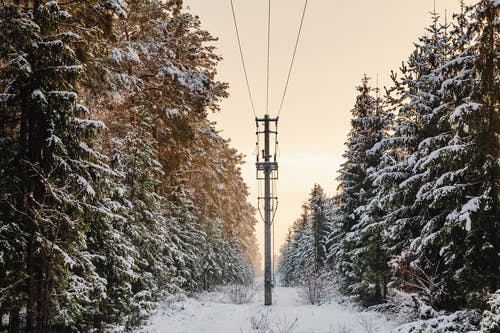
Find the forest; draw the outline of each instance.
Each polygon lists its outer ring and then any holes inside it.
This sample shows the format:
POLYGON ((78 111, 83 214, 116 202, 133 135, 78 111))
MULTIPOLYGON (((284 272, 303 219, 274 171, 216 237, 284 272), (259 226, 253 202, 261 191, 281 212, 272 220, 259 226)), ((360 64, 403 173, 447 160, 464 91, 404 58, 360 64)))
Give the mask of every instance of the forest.
POLYGON ((211 289, 220 284, 252 282, 259 259, 254 231, 254 209, 247 200, 248 189, 239 170, 243 157, 218 132, 208 117, 210 113, 219 111, 220 100, 228 96, 227 84, 216 79, 217 65, 221 59, 212 44, 216 39, 200 27, 199 18, 183 8, 182 1, 132 0, 44 1, 36 0, 16 0, 0 2, 0 330, 11 332, 107 332, 128 330, 141 324, 159 299, 175 294, 211 289))
POLYGON ((382 92, 366 75, 362 78, 352 112, 351 129, 345 144, 344 161, 338 173, 338 191, 333 197, 328 197, 320 185, 315 185, 303 207, 303 214, 294 223, 281 250, 279 269, 283 283, 289 286, 304 285, 318 294, 312 300, 320 303, 324 285, 336 285, 344 297, 366 307, 386 311, 401 305, 405 295, 412 298, 411 304, 421 311, 414 325, 400 332, 469 332, 480 328, 482 332, 500 332, 500 273, 499 269, 500 233, 499 189, 500 179, 500 1, 483 0, 469 6, 462 3, 462 11, 454 15, 452 21, 444 20, 435 12, 431 13, 432 23, 414 44, 414 49, 398 70, 391 73, 392 84, 382 92))
MULTIPOLYGON (((179 0, 1 0, 0 5, 0 330, 11 333, 92 332, 131 332, 150 324, 169 333, 170 326, 205 325, 226 308, 225 327, 254 327, 267 313, 246 313, 257 308, 252 292, 260 259, 255 232, 257 220, 241 170, 244 158, 220 132, 209 116, 220 111, 222 101, 229 97, 229 84, 218 80, 217 68, 222 58, 216 47, 217 38, 202 28, 200 19, 179 0), (227 303, 214 301, 227 286, 236 299, 230 312, 227 303), (175 306, 207 321, 182 318, 175 306), (163 315, 156 312, 156 322, 150 322, 154 310, 174 304, 163 315), (246 323, 233 323, 232 314, 246 323)), ((431 11, 431 23, 414 44, 410 56, 390 75, 392 83, 382 89, 364 74, 358 87, 336 193, 330 196, 316 183, 303 206, 303 214, 294 222, 280 251, 274 320, 276 327, 295 325, 322 325, 326 331, 329 318, 347 316, 353 322, 365 312, 382 314, 375 321, 396 333, 473 332, 500 333, 500 0, 479 0, 469 5, 462 1, 461 10, 450 19, 431 11), (323 313, 302 321, 278 317, 280 312, 323 313), (386 319, 408 313, 404 323, 384 324, 386 319), (322 308, 302 304, 296 297, 304 289, 307 301, 322 308), (356 311, 341 307, 345 304, 356 307, 356 311)), ((352 332, 342 326, 338 332, 352 332)))

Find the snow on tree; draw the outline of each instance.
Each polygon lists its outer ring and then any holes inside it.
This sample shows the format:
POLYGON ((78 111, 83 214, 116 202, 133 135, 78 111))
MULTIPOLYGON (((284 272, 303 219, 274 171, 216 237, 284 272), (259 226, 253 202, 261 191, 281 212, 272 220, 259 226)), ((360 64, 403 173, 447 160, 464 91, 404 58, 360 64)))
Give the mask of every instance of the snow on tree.
POLYGON ((280 259, 278 267, 280 274, 281 282, 286 286, 290 286, 304 284, 306 280, 313 276, 323 273, 326 264, 328 233, 329 235, 329 225, 331 210, 331 202, 319 185, 315 184, 306 203, 304 204, 302 216, 296 221, 290 229, 285 243, 280 250, 280 259))
MULTIPOLYGON (((414 293, 413 297, 436 314, 425 320, 402 326, 400 331, 427 331, 447 326, 458 331, 474 330, 478 322, 478 311, 466 310, 450 314, 445 311, 463 309, 493 309, 484 311, 484 328, 495 327, 495 293, 498 289, 499 199, 499 143, 498 136, 500 117, 498 60, 499 20, 499 1, 482 0, 471 6, 462 5, 462 12, 450 23, 441 24, 438 13, 431 13, 432 23, 414 45, 415 49, 398 73, 392 72, 393 86, 389 88, 384 101, 372 97, 365 76, 353 113, 352 127, 339 177, 339 191, 330 202, 327 229, 329 233, 327 262, 339 279, 340 289, 356 297, 364 305, 383 302, 392 289, 414 293)), ((291 229, 281 250, 280 271, 285 285, 294 285, 308 272, 315 243, 311 212, 306 211, 291 229)))
POLYGON ((10 331, 78 331, 127 329, 140 324, 156 301, 167 294, 213 287, 218 284, 236 282, 245 283, 253 279, 253 266, 257 257, 254 210, 247 201, 248 191, 240 172, 241 157, 217 132, 207 118, 208 112, 219 110, 218 102, 227 95, 226 84, 215 80, 216 66, 220 58, 209 44, 215 39, 201 28, 199 19, 183 9, 180 1, 106 1, 89 2, 34 2, 20 8, 15 1, 0 5, 0 113, 1 185, 0 274, 0 317, 10 325, 10 331), (204 271, 210 252, 213 268, 208 276, 204 271))
MULTIPOLYGON (((431 176, 418 192, 417 199, 422 201, 430 207, 428 218, 434 224, 425 226, 413 246, 420 253, 434 258, 434 264, 439 263, 441 267, 433 267, 441 276, 441 281, 446 292, 444 299, 445 306, 451 308, 482 302, 484 292, 494 292, 498 287, 498 253, 496 249, 498 241, 498 182, 498 165, 495 161, 500 153, 498 138, 499 111, 498 50, 498 28, 494 22, 498 15, 498 6, 489 1, 481 1, 462 15, 471 15, 465 28, 459 25, 454 30, 464 32, 461 38, 463 42, 450 59, 437 72, 439 77, 444 79, 440 88, 440 106, 436 109, 442 112, 437 135, 428 137, 421 145, 423 151, 415 165, 416 170, 426 170, 431 176)), ((416 261, 422 267, 431 266, 425 262, 416 261)))
POLYGON ((314 241, 314 267, 317 271, 325 265, 327 251, 327 243, 329 231, 328 229, 329 207, 329 202, 321 186, 317 184, 315 184, 310 196, 308 203, 312 225, 312 229, 314 241))
POLYGON ((492 333, 500 330, 500 290, 498 290, 489 297, 488 301, 489 309, 484 311, 482 320, 480 324, 481 332, 488 333, 492 333))
POLYGON ((83 67, 77 62, 72 46, 79 36, 60 29, 61 23, 69 18, 69 14, 60 9, 56 2, 49 2, 44 5, 35 6, 32 11, 24 12, 14 5, 2 5, 1 32, 7 34, 2 45, 2 67, 0 75, 3 102, 1 112, 12 122, 3 122, 5 137, 13 146, 8 153, 8 189, 2 196, 2 224, 14 221, 24 237, 3 238, 3 247, 13 241, 21 253, 21 262, 6 261, 6 271, 21 278, 13 285, 3 287, 13 292, 8 297, 10 331, 17 332, 20 328, 20 309, 26 310, 25 329, 43 332, 52 327, 71 327, 89 311, 87 305, 104 294, 105 282, 97 273, 91 255, 87 250, 84 234, 89 227, 88 221, 83 218, 90 210, 98 211, 102 209, 98 178, 104 178, 113 173, 105 164, 102 156, 86 143, 97 130, 105 127, 102 122, 88 119, 88 109, 77 103, 76 80, 83 67), (25 39, 14 38, 8 33, 21 30, 25 39))
POLYGON ((396 115, 391 134, 385 137, 375 149, 381 150, 383 154, 387 153, 374 176, 380 203, 387 213, 384 218, 390 231, 388 235, 391 252, 396 253, 409 246, 412 239, 417 236, 426 219, 425 206, 419 206, 415 199, 417 193, 428 174, 424 171, 414 173, 414 165, 420 153, 417 149, 427 136, 433 134, 433 129, 429 122, 434 119, 433 112, 439 104, 437 93, 440 86, 439 78, 432 72, 444 63, 444 52, 449 48, 446 27, 438 24, 439 17, 437 13, 432 13, 432 25, 426 29, 430 35, 420 38, 407 62, 401 68, 402 77, 398 78, 397 73, 392 73, 394 85, 388 90, 387 103, 389 107, 396 115))
POLYGON ((315 263, 314 257, 315 257, 313 234, 311 222, 307 208, 304 204, 302 216, 295 221, 293 225, 289 230, 288 241, 282 246, 279 265, 279 270, 282 283, 286 286, 290 286, 299 285, 302 281, 304 276, 310 273, 315 263))
POLYGON ((365 75, 362 81, 362 86, 358 87, 359 94, 353 110, 352 127, 346 144, 347 149, 343 156, 347 160, 342 164, 338 179, 340 183, 339 188, 340 192, 337 197, 339 205, 335 210, 331 224, 330 245, 331 252, 329 258, 335 270, 340 276, 342 282, 352 294, 362 298, 367 303, 378 302, 385 297, 387 281, 387 255, 382 242, 382 226, 377 220, 378 208, 376 202, 372 202, 375 188, 373 184, 372 175, 378 165, 380 157, 380 152, 371 149, 383 139, 390 116, 382 109, 380 98, 371 96, 372 89, 368 84, 369 78, 365 75))

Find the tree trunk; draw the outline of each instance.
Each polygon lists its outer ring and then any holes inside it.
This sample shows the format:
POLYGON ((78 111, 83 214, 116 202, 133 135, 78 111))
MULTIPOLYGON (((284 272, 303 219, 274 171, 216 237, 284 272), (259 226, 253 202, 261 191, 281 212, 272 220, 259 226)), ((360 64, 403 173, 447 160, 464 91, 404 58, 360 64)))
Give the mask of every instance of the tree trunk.
POLYGON ((26 273, 28 277, 27 291, 26 320, 26 332, 32 332, 35 318, 35 307, 34 307, 36 296, 36 292, 34 270, 34 264, 33 241, 33 234, 28 241, 27 247, 26 266, 26 273))
POLYGON ((44 333, 49 331, 50 301, 50 294, 52 275, 52 253, 48 256, 44 256, 43 260, 44 278, 41 282, 42 286, 41 293, 42 297, 41 298, 42 305, 40 315, 40 328, 39 332, 44 333))
POLYGON ((8 332, 11 333, 19 333, 20 331, 20 309, 18 305, 13 305, 10 311, 9 318, 9 328, 8 332))

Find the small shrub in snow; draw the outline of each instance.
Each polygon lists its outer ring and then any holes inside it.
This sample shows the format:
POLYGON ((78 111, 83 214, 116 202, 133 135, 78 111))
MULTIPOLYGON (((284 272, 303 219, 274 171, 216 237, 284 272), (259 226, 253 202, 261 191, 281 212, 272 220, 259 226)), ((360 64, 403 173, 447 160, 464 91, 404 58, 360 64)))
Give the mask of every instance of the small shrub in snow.
POLYGON ((253 330, 258 333, 269 333, 270 329, 270 323, 269 318, 270 312, 268 311, 262 311, 251 316, 249 320, 250 320, 250 325, 253 330))
POLYGON ((310 304, 315 305, 320 305, 328 301, 333 292, 332 281, 330 274, 327 270, 319 269, 321 270, 312 270, 307 274, 303 278, 301 282, 301 287, 299 295, 305 301, 310 304))
POLYGON ((236 304, 244 304, 249 303, 252 298, 256 293, 256 289, 254 284, 250 284, 246 285, 242 284, 234 284, 226 287, 225 292, 231 303, 236 304))
POLYGON ((285 315, 282 320, 279 316, 278 318, 278 322, 276 324, 277 333, 291 333, 295 331, 297 327, 298 323, 298 319, 296 316, 294 320, 289 320, 285 315))

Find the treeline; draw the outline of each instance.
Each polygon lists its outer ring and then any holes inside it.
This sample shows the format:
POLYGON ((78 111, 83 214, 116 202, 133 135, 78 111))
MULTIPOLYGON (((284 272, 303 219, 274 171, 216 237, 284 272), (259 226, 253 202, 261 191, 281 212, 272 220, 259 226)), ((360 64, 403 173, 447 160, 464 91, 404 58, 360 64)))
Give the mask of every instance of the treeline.
POLYGON ((182 1, 131 0, 49 1, 14 0, 0 3, 0 326, 10 332, 84 332, 122 331, 140 324, 155 301, 170 294, 211 288, 219 284, 247 282, 253 279, 253 269, 258 257, 254 232, 254 209, 247 201, 248 191, 240 172, 242 158, 216 130, 207 114, 218 111, 220 99, 227 97, 227 85, 215 79, 219 58, 213 46, 215 38, 201 28, 198 18, 182 8, 182 1))
POLYGON ((334 272, 341 291, 366 305, 384 303, 392 288, 417 294, 435 309, 454 310, 466 308, 487 308, 487 299, 499 289, 500 214, 499 209, 500 155, 500 1, 482 0, 471 6, 462 6, 462 11, 449 23, 441 24, 438 14, 432 12, 432 23, 426 30, 425 36, 419 38, 414 50, 398 71, 390 74, 393 82, 382 99, 369 83, 369 78, 364 77, 352 113, 351 129, 346 143, 345 160, 339 171, 339 189, 334 198, 327 198, 318 185, 314 188, 303 215, 292 227, 281 253, 280 271, 285 284, 298 284, 306 275, 325 267, 334 272))

